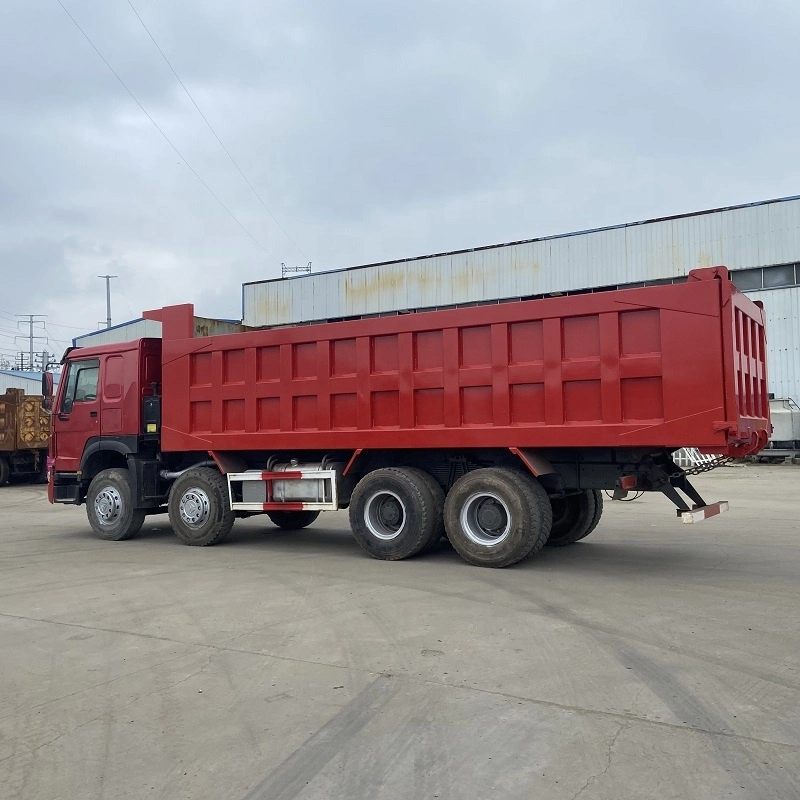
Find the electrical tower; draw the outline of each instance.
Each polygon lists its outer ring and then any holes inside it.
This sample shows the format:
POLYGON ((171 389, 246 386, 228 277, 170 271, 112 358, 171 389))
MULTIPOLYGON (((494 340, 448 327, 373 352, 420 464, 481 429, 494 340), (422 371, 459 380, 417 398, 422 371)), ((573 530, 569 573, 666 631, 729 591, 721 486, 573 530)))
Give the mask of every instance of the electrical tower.
MULTIPOLYGON (((44 340, 45 344, 49 342, 48 336, 42 335, 35 335, 35 329, 44 330, 44 323, 43 319, 37 321, 37 317, 44 318, 48 315, 38 314, 23 314, 18 316, 26 318, 18 321, 18 328, 25 323, 29 328, 28 334, 15 336, 15 342, 19 339, 28 339, 28 361, 27 370, 34 370, 35 366, 34 361, 34 344, 35 340, 44 340), (41 329, 36 327, 41 325, 41 329)), ((20 370, 27 369, 24 365, 24 352, 19 352, 20 370)))

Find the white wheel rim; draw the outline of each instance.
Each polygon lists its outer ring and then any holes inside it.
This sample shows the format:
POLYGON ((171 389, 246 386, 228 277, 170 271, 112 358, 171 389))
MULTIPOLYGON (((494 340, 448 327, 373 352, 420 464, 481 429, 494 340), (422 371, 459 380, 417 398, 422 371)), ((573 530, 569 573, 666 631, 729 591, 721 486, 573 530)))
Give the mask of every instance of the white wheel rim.
POLYGON ((389 491, 379 491, 370 496, 365 505, 363 515, 365 523, 371 534, 380 540, 389 541, 398 537, 404 530, 407 518, 405 505, 397 494, 389 491))
POLYGON ((106 486, 97 493, 94 502, 94 507, 96 516, 99 523, 104 526, 113 526, 121 516, 122 512, 122 499, 118 490, 113 486, 106 486))
POLYGON ((193 488, 184 492, 180 500, 179 509, 180 518, 184 524, 193 529, 200 529, 207 522, 210 516, 210 502, 206 492, 198 488, 193 488))
POLYGON ((469 496, 462 507, 460 515, 461 528, 468 539, 474 543, 483 547, 491 547, 503 542, 511 532, 511 515, 505 502, 498 496, 489 492, 479 492, 469 496))

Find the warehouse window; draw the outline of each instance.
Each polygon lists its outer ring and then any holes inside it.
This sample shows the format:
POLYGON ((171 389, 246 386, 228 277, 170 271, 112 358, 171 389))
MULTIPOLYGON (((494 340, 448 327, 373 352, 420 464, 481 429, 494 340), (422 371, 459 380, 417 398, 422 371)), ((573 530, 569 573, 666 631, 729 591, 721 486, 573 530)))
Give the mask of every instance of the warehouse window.
POLYGON ((731 272, 731 279, 740 290, 747 291, 753 291, 797 285, 800 283, 800 266, 796 263, 789 263, 749 269, 735 270, 731 272))
POLYGON ((796 283, 795 276, 795 264, 785 264, 764 268, 763 273, 763 288, 774 288, 793 285, 796 283))
POLYGON ((756 268, 754 269, 738 270, 731 273, 732 280, 739 289, 744 291, 762 289, 762 268, 756 268))
POLYGON ((656 286, 672 284, 674 282, 672 278, 666 278, 662 279, 658 279, 645 281, 645 286, 656 286))

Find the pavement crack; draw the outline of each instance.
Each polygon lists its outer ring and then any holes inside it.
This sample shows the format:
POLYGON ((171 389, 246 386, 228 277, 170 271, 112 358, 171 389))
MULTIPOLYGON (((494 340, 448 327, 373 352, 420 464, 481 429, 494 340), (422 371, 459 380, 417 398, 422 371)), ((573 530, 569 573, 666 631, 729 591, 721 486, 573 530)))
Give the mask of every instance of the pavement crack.
POLYGON ((606 758, 606 765, 601 772, 589 776, 584 784, 570 800, 575 800, 587 790, 590 786, 594 784, 604 775, 610 770, 613 757, 613 749, 623 731, 629 727, 630 720, 620 724, 607 747, 606 758))

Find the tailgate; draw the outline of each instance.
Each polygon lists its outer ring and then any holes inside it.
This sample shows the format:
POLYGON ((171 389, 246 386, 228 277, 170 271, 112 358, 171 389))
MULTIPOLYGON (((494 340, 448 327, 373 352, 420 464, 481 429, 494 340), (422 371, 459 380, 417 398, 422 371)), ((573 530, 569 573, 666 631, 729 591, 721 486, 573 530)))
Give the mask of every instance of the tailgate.
POLYGON ((725 362, 726 420, 723 424, 728 429, 729 455, 741 456, 756 453, 766 446, 770 430, 767 376, 765 314, 761 303, 753 301, 741 292, 728 280, 723 280, 723 344, 725 351, 725 362))

